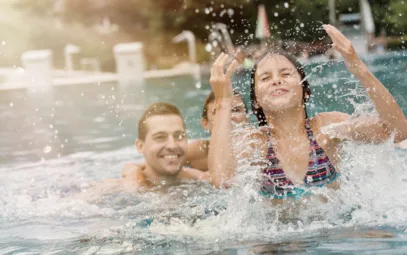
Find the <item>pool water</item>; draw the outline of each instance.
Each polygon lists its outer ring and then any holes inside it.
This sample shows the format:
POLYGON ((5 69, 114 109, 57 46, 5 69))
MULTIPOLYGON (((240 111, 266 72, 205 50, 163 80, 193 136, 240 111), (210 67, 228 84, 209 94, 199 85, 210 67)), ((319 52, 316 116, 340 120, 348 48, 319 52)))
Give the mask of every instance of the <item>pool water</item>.
MULTIPOLYGON (((0 254, 119 254, 135 252, 139 254, 268 254, 276 253, 399 254, 407 254, 407 152, 396 148, 390 143, 378 145, 343 144, 342 187, 338 192, 324 189, 317 191, 329 198, 329 202, 325 204, 311 198, 291 207, 272 206, 257 194, 255 184, 251 182, 256 170, 244 165, 238 167, 243 174, 241 186, 225 191, 216 190, 206 183, 187 183, 170 189, 166 196, 153 193, 115 194, 98 197, 75 197, 82 190, 86 190, 88 183, 109 178, 119 178, 121 169, 126 162, 139 162, 143 160, 134 147, 138 119, 146 106, 157 101, 172 102, 180 108, 185 118, 189 138, 208 137, 199 124, 203 103, 210 90, 206 77, 200 84, 187 77, 168 80, 152 80, 143 85, 123 88, 116 84, 62 87, 45 92, 29 94, 25 91, 1 91, 0 97, 0 254)), ((307 64, 306 69, 313 93, 307 108, 311 116, 323 111, 342 111, 355 114, 372 113, 374 109, 360 86, 340 62, 307 64)), ((376 75, 391 92, 407 114, 407 52, 395 52, 370 56, 364 60, 376 75)), ((234 77, 234 84, 248 101, 248 73, 240 73, 234 77)))

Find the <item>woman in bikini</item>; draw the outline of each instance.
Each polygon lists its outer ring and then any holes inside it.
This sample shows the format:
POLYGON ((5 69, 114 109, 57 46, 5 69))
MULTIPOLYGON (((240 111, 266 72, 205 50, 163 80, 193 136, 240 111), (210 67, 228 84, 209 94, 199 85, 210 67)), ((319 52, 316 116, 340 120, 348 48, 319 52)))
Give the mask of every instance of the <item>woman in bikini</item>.
POLYGON ((247 148, 242 148, 245 152, 239 155, 232 148, 230 117, 231 110, 232 87, 230 77, 238 64, 235 59, 224 73, 224 69, 228 56, 222 53, 213 64, 210 82, 216 98, 216 114, 212 131, 208 161, 211 181, 217 187, 224 187, 234 176, 237 159, 242 155, 252 163, 260 160, 251 155, 259 155, 252 152, 259 149, 265 164, 262 168, 263 179, 261 193, 277 200, 295 198, 307 193, 303 187, 318 187, 325 186, 336 189, 340 186, 336 180, 339 174, 337 167, 339 145, 344 138, 365 142, 382 142, 388 140, 394 132, 394 143, 407 139, 407 121, 396 101, 384 86, 374 76, 358 56, 349 40, 332 25, 323 25, 333 43, 332 47, 340 53, 348 70, 358 78, 373 102, 378 113, 379 118, 367 117, 351 118, 348 114, 337 112, 323 112, 310 119, 307 115, 305 104, 311 95, 311 91, 303 69, 297 61, 284 53, 274 52, 267 52, 257 60, 251 74, 251 99, 252 109, 259 122, 259 128, 249 136, 247 148), (330 135, 322 131, 327 128, 331 130, 330 135))

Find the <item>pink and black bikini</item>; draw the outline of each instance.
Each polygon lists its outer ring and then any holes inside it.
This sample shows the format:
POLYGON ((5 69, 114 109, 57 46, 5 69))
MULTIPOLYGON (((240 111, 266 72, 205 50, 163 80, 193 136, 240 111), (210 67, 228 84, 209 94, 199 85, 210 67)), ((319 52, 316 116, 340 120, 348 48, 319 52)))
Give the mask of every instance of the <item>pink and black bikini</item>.
MULTIPOLYGON (((271 143, 271 137, 268 132, 268 138, 269 144, 267 156, 268 163, 267 167, 263 170, 264 180, 261 190, 261 194, 271 198, 282 199, 292 197, 296 199, 303 195, 309 195, 310 193, 303 188, 295 185, 288 179, 280 165, 280 161, 276 156, 271 143)), ((314 137, 309 122, 308 117, 305 122, 305 126, 308 138, 310 142, 310 148, 308 169, 304 179, 304 187, 321 187, 335 181, 339 175, 333 166, 322 148, 318 144, 314 137)))

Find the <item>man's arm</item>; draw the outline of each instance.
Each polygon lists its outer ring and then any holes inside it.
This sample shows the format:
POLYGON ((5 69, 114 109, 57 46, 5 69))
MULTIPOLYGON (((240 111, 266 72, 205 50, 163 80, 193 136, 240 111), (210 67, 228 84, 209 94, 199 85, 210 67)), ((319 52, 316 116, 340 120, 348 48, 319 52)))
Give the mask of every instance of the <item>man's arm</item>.
POLYGON ((208 171, 208 159, 209 141, 207 140, 194 140, 188 144, 188 150, 186 158, 186 162, 187 166, 204 171, 208 171))
POLYGON ((177 179, 182 179, 201 180, 208 180, 210 179, 210 175, 209 172, 204 172, 196 169, 184 167, 183 168, 178 175, 177 179))

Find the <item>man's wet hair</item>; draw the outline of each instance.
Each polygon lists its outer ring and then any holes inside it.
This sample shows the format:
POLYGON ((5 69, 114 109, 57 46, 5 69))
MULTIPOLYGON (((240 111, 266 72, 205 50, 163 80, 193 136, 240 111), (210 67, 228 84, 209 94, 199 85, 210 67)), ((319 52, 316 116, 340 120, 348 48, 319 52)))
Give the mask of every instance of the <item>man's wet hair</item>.
POLYGON ((184 125, 184 121, 180 111, 176 106, 168 103, 158 102, 159 103, 154 103, 147 108, 142 115, 139 121, 138 126, 138 139, 142 141, 144 141, 148 132, 148 129, 146 124, 146 120, 151 117, 155 116, 170 115, 175 115, 179 116, 182 120, 184 125))

